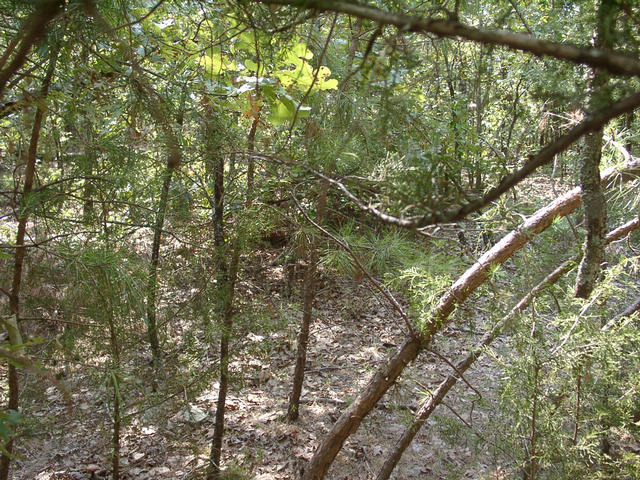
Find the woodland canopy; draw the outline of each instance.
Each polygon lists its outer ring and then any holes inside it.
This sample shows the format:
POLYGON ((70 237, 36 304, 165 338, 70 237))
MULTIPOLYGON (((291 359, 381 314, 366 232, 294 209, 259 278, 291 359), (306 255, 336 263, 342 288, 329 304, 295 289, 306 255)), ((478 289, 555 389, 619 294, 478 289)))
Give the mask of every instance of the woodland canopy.
POLYGON ((640 479, 640 195, 640 129, 635 111, 640 104, 640 6, 631 0, 367 1, 336 0, 188 1, 160 0, 0 1, 0 385, 0 479, 322 479, 327 478, 640 479))

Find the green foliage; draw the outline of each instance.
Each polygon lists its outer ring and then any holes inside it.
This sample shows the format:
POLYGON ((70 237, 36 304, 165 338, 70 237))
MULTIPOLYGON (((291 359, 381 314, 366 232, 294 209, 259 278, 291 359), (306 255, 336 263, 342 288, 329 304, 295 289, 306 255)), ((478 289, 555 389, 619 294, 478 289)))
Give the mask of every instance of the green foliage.
MULTIPOLYGON (((397 271, 409 263, 413 263, 424 254, 416 249, 416 242, 408 234, 394 230, 384 230, 380 233, 360 227, 356 223, 348 222, 341 226, 337 233, 339 238, 349 245, 366 269, 376 276, 382 277, 397 271)), ((339 248, 328 249, 323 256, 322 263, 327 266, 334 269, 341 274, 354 275, 358 269, 349 253, 339 248)))
MULTIPOLYGON (((68 245, 59 252, 73 261, 68 262, 65 276, 73 286, 63 298, 62 303, 72 322, 77 322, 81 324, 94 322, 107 328, 112 325, 120 332, 117 336, 124 335, 123 339, 133 340, 130 336, 137 320, 144 317, 144 291, 146 283, 146 271, 138 259, 126 252, 118 252, 101 247, 89 248, 68 245)), ((111 348, 97 332, 83 328, 66 328, 62 340, 68 350, 79 341, 78 336, 83 337, 99 352, 109 352, 111 348)))
MULTIPOLYGON (((288 244, 280 259, 305 258, 311 245, 322 245, 321 263, 335 274, 361 279, 351 256, 320 235, 295 209, 292 191, 312 219, 317 217, 318 171, 338 180, 364 203, 405 218, 444 210, 473 200, 583 118, 589 68, 487 44, 423 35, 357 18, 251 2, 89 2, 111 27, 107 33, 97 17, 89 18, 82 2, 66 2, 64 15, 47 25, 46 35, 28 50, 26 64, 9 80, 0 105, 0 271, 3 291, 10 292, 18 218, 26 216, 28 249, 20 298, 22 315, 44 340, 34 347, 57 360, 57 342, 62 342, 66 359, 92 365, 81 372, 108 380, 122 401, 132 389, 141 390, 142 404, 164 401, 162 387, 181 389, 195 376, 194 390, 209 387, 220 359, 211 353, 222 335, 218 314, 230 297, 214 260, 240 253, 233 334, 255 340, 245 353, 264 362, 293 342, 293 325, 300 314, 260 282, 276 282, 278 264, 261 265, 276 250, 264 243, 265 232, 281 231, 288 244), (139 354, 145 350, 144 329, 153 225, 159 213, 166 213, 160 244, 156 305, 162 338, 180 366, 154 394, 146 394, 139 354), (223 160, 225 246, 216 249, 213 242, 214 160, 223 160), (175 134, 183 159, 171 182, 167 212, 157 212, 167 159, 167 127, 175 134), (35 112, 39 105, 46 113, 36 152, 36 179, 31 194, 21 195, 35 112), (39 98, 45 69, 56 44, 62 47, 48 98, 39 98), (161 104, 162 126, 150 113, 149 98, 161 104), (256 168, 250 196, 248 172, 250 158, 256 168)), ((602 333, 600 327, 619 312, 637 286, 638 261, 628 255, 640 242, 638 231, 613 248, 607 272, 590 304, 571 299, 571 283, 556 284, 516 323, 503 349, 497 349, 500 410, 494 417, 495 458, 518 476, 527 459, 535 403, 539 478, 637 478, 640 468, 631 446, 638 443, 640 400, 637 315, 602 333), (603 438, 610 438, 611 454, 602 452, 603 438)), ((482 234, 503 237, 544 202, 576 184, 581 149, 577 143, 466 223, 443 227, 432 239, 382 226, 331 184, 323 224, 350 245, 368 271, 409 302, 414 318, 426 325, 436 303, 468 263, 489 247, 482 234), (452 230, 467 232, 470 248, 458 248, 452 230)), ((376 7, 447 21, 456 15, 462 23, 489 30, 529 31, 538 38, 586 46, 592 41, 598 2, 588 1, 474 2, 376 2, 376 7)), ((488 281, 470 301, 468 323, 473 331, 493 322, 563 255, 580 252, 583 230, 577 215, 560 220, 502 267, 493 267, 488 281)), ((604 130, 603 167, 621 162, 626 152, 637 155, 638 123, 632 114, 612 121, 604 130)), ((624 1, 617 16, 616 48, 632 56, 639 51, 638 5, 624 1)), ((34 9, 34 2, 1 2, 3 50, 22 33, 22 23, 34 9)), ((608 193, 609 224, 620 224, 638 211, 637 184, 608 193)), ((617 99, 639 88, 638 78, 622 77, 611 80, 607 94, 617 99)), ((468 435, 458 422, 442 420, 441 435, 453 443, 468 435)), ((21 419, 15 411, 0 416, 0 440, 5 442, 21 419)), ((357 298, 338 308, 359 310, 357 298)), ((14 57, 9 50, 2 72, 14 57)), ((245 465, 239 476, 251 476, 245 465)))
POLYGON ((6 448, 7 443, 13 436, 18 426, 23 419, 22 415, 18 411, 12 410, 0 412, 0 450, 5 454, 7 453, 6 448))
POLYGON ((511 448, 519 453, 522 462, 526 464, 531 432, 535 430, 537 447, 536 456, 543 478, 633 478, 639 467, 637 459, 631 460, 627 448, 640 440, 636 414, 640 406, 640 387, 636 373, 640 365, 640 358, 636 353, 640 345, 636 317, 621 319, 605 332, 601 328, 611 320, 625 303, 617 301, 625 298, 625 262, 609 269, 607 277, 588 303, 568 298, 563 299, 563 313, 555 315, 555 320, 545 326, 540 319, 535 336, 531 337, 531 325, 525 316, 512 339, 515 354, 503 360, 504 375, 501 384, 501 407, 513 438, 524 440, 512 443, 511 448))
POLYGON ((447 255, 440 250, 433 248, 430 250, 426 250, 412 262, 407 264, 398 270, 393 276, 388 275, 388 282, 394 288, 404 292, 410 301, 412 312, 421 325, 431 321, 431 313, 443 292, 450 286, 452 279, 461 270, 461 261, 458 257, 447 255))

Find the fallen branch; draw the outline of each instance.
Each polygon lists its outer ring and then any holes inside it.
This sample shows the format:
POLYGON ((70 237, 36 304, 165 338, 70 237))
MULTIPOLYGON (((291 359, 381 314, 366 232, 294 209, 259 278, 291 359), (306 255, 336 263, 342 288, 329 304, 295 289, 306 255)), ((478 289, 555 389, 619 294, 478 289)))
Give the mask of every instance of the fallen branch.
MULTIPOLYGON (((420 407, 412 424, 407 427, 381 467, 375 480, 387 480, 396 466, 404 452, 418 432, 447 394, 456 384, 459 378, 463 378, 464 373, 482 354, 485 350, 512 322, 543 290, 557 282, 560 278, 574 268, 577 264, 579 257, 564 262, 544 278, 512 308, 510 312, 489 331, 466 357, 458 362, 454 368, 454 372, 447 377, 438 387, 427 401, 420 407)), ((608 244, 640 226, 640 222, 637 218, 610 232, 606 237, 605 243, 608 244)), ((628 308, 620 315, 624 314, 632 309, 628 308)), ((637 303, 640 309, 640 298, 637 303)))
MULTIPOLYGON (((569 214, 580 205, 580 188, 575 188, 536 212, 518 228, 506 236, 487 252, 455 282, 449 290, 443 295, 426 323, 420 336, 407 338, 403 344, 377 371, 351 405, 347 407, 317 448, 303 475, 303 480, 319 480, 325 477, 335 457, 348 437, 358 429, 363 419, 374 407, 399 376, 407 365, 417 357, 421 349, 428 345, 434 334, 443 328, 449 316, 458 304, 462 303, 476 288, 484 282, 492 269, 505 261, 526 244, 532 237, 549 227, 555 219, 569 214)), ((619 184, 623 181, 636 178, 640 172, 640 160, 625 166, 624 170, 610 169, 603 175, 603 188, 610 188, 619 184)))

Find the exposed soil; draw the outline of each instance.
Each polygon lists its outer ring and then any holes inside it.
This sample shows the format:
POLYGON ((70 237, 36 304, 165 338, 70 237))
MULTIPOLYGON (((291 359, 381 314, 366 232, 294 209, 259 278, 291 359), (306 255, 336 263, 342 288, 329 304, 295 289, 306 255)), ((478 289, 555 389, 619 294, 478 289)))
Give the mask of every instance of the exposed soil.
MULTIPOLYGON (((339 278, 325 278, 317 299, 300 419, 292 424, 283 423, 295 356, 295 337, 300 314, 297 308, 281 308, 282 266, 269 267, 240 284, 242 309, 258 296, 267 307, 262 321, 250 330, 240 314, 232 362, 233 382, 226 413, 227 429, 224 450, 224 465, 259 480, 296 478, 321 438, 381 362, 403 340, 402 323, 388 303, 365 284, 339 278)), ((165 362, 156 382, 156 393, 152 391, 152 369, 148 358, 138 352, 123 359, 125 376, 120 385, 127 416, 121 437, 122 479, 193 479, 202 477, 207 463, 217 392, 216 376, 217 362, 216 347, 209 349, 204 338, 193 337, 194 327, 178 316, 166 327, 165 362)), ((73 410, 69 412, 58 389, 33 376, 23 375, 26 427, 17 445, 14 479, 110 479, 112 390, 108 388, 108 356, 67 358, 60 354, 60 361, 56 366, 73 398, 73 410)), ((485 421, 491 413, 492 378, 496 378, 497 368, 487 356, 465 378, 475 391, 460 382, 415 440, 396 469, 395 478, 500 478, 500 472, 486 447, 485 421)), ((425 351, 344 446, 331 471, 330 479, 372 479, 393 442, 402 433, 412 412, 452 369, 439 356, 425 351)), ((481 329, 451 327, 434 342, 439 354, 454 362, 481 329)), ((142 325, 134 342, 145 342, 142 325)), ((263 253, 269 258, 275 257, 276 251, 263 253)))

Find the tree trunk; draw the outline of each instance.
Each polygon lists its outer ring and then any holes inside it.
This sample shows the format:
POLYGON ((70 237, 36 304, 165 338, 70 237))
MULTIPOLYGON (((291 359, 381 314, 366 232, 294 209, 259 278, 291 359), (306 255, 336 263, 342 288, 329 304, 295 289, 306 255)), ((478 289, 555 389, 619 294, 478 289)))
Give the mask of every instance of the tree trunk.
POLYGON ((120 477, 120 438, 122 422, 121 408, 122 400, 120 385, 120 368, 121 364, 120 355, 120 343, 118 337, 116 323, 116 317, 113 305, 114 292, 111 287, 110 280, 105 271, 101 270, 107 289, 107 293, 104 298, 105 302, 109 309, 108 322, 110 343, 112 359, 112 368, 110 381, 113 392, 113 410, 112 419, 113 423, 112 438, 112 480, 118 480, 120 477))
POLYGON ((312 244, 308 259, 309 263, 305 272, 303 284, 303 314, 297 339, 296 356, 296 360, 293 377, 293 383, 286 416, 287 421, 291 422, 296 420, 299 416, 299 406, 302 389, 303 386, 310 327, 312 320, 313 303, 315 296, 315 286, 316 264, 318 260, 318 255, 315 246, 312 244))
MULTIPOLYGON (((214 242, 216 248, 215 257, 215 264, 218 286, 222 328, 219 352, 220 356, 219 387, 215 418, 214 431, 211 447, 209 470, 207 474, 207 480, 218 479, 220 472, 220 465, 224 427, 224 415, 228 385, 228 348, 231 326, 231 310, 228 302, 231 291, 226 288, 230 285, 230 278, 229 266, 226 262, 224 220, 224 159, 219 156, 213 160, 214 192, 214 216, 213 220, 214 242)), ((208 124, 207 131, 213 127, 208 124)))
MULTIPOLYGON (((297 339, 296 360, 293 377, 292 386, 286 417, 289 422, 295 421, 299 416, 300 401, 305 371, 310 328, 313 318, 313 305, 316 293, 316 285, 317 265, 319 257, 319 246, 317 241, 314 237, 311 242, 307 268, 304 275, 303 294, 303 314, 299 333, 297 339)), ((325 216, 328 194, 329 183, 322 179, 319 183, 319 191, 317 201, 317 211, 316 220, 317 224, 322 225, 325 216)), ((351 42, 346 63, 346 71, 351 71, 359 43, 362 26, 362 20, 358 19, 352 32, 351 42)), ((309 152, 318 133, 315 124, 308 122, 305 136, 305 149, 309 152)), ((344 93, 347 89, 351 73, 339 84, 339 93, 344 93)), ((330 175, 335 165, 332 163, 327 166, 325 173, 330 175)), ((287 289, 290 293, 292 281, 288 281, 287 289)), ((295 271, 291 269, 290 273, 294 275, 295 271)))
MULTIPOLYGON (((431 320, 425 327, 420 339, 409 338, 397 352, 381 366, 351 405, 345 410, 317 448, 304 473, 303 480, 319 480, 324 478, 347 437, 356 431, 364 418, 372 409, 404 369, 418 354, 420 349, 428 343, 435 333, 443 328, 448 317, 457 305, 462 303, 487 277, 491 270, 508 259, 534 236, 549 227, 556 218, 568 215, 580 205, 580 188, 576 188, 539 210, 515 230, 506 236, 486 253, 456 281, 442 297, 431 315, 431 320)), ((635 178, 640 172, 640 160, 627 165, 624 171, 620 172, 613 168, 607 171, 603 178, 603 186, 607 188, 635 178)))
MULTIPOLYGON (((9 306, 15 325, 15 331, 9 337, 12 344, 16 346, 17 342, 22 343, 20 329, 20 296, 24 259, 26 252, 24 243, 29 212, 27 206, 27 198, 32 191, 35 174, 38 146, 42 124, 46 115, 46 109, 41 103, 46 101, 57 61, 60 48, 57 44, 52 52, 48 67, 41 90, 38 106, 36 110, 28 152, 21 204, 18 213, 18 225, 16 237, 16 247, 14 255, 14 263, 12 283, 9 299, 9 306)), ((19 382, 17 370, 13 364, 8 365, 8 378, 9 398, 7 409, 17 411, 19 404, 19 382)), ((13 439, 10 439, 5 446, 6 452, 0 460, 0 480, 7 480, 13 446, 13 439)))
POLYGON ((600 173, 599 169, 602 146, 602 129, 587 136, 584 140, 584 150, 580 172, 580 179, 582 186, 582 198, 585 223, 587 230, 587 235, 584 247, 584 255, 579 268, 574 295, 579 298, 588 298, 595 286, 600 267, 604 257, 604 236, 606 229, 606 207, 605 198, 600 185, 600 173))
POLYGON ((161 237, 168 203, 168 197, 174 169, 168 164, 163 174, 164 178, 154 226, 154 235, 153 239, 151 261, 149 265, 147 291, 146 314, 146 324, 149 341, 152 353, 154 367, 159 368, 161 361, 161 349, 159 343, 157 328, 156 309, 157 285, 158 287, 157 272, 160 256, 161 237))
MULTIPOLYGON (((600 180, 600 166, 603 138, 603 130, 599 129, 585 137, 580 172, 580 181, 582 188, 582 197, 584 216, 587 235, 584 247, 584 255, 579 267, 575 290, 575 297, 587 299, 595 286, 600 269, 600 265, 604 258, 604 240, 606 232, 606 203, 600 180)), ((615 19, 618 9, 616 0, 601 0, 598 10, 595 46, 599 48, 612 49, 614 42, 614 35, 615 19)), ((609 75, 605 72, 593 72, 590 84, 590 90, 589 111, 596 111, 608 102, 607 84, 609 75)))
POLYGON ((133 80, 135 88, 147 102, 147 107, 153 119, 165 136, 167 152, 167 161, 163 176, 163 183, 154 225, 154 235, 148 275, 146 313, 146 324, 149 341, 152 354, 154 367, 158 368, 161 363, 161 351, 158 338, 156 312, 157 283, 157 271, 159 266, 161 241, 168 201, 168 197, 174 172, 178 169, 182 161, 182 153, 180 149, 178 138, 169 120, 170 112, 165 102, 145 80, 140 71, 133 80))
MULTIPOLYGON (((232 249, 232 258, 227 265, 225 255, 224 206, 224 161, 221 156, 214 160, 214 220, 213 224, 214 232, 214 241, 216 248, 216 269, 220 295, 219 299, 222 311, 221 320, 222 328, 220 342, 220 365, 219 388, 215 417, 214 430, 211 447, 207 480, 219 479, 221 475, 221 461, 226 403, 229 381, 229 348, 233 325, 233 304, 241 249, 238 240, 234 241, 232 249)), ((255 112, 247 140, 248 144, 247 185, 245 207, 250 208, 253 203, 255 164, 252 154, 255 148, 255 138, 260 119, 260 112, 255 112)), ((211 130, 213 126, 207 125, 207 131, 211 130)))
POLYGON ((206 479, 211 480, 220 478, 221 468, 222 445, 224 434, 224 422, 229 380, 229 347, 233 324, 233 300, 239 255, 234 254, 228 273, 224 272, 222 276, 226 277, 226 283, 221 289, 223 310, 221 319, 222 329, 220 343, 220 364, 219 387, 218 397, 216 407, 214 430, 210 455, 210 467, 206 479))
MULTIPOLYGON (((112 38, 123 57, 128 59, 131 64, 131 81, 136 91, 145 101, 145 105, 150 115, 165 137, 167 153, 167 161, 165 170, 163 174, 163 186, 154 224, 154 236, 151 260, 149 267, 147 288, 146 321, 147 332, 152 353, 154 366, 158 367, 161 362, 161 355, 157 331, 156 308, 157 284, 157 270, 159 263, 159 253, 172 175, 182 162, 182 153, 178 137, 172 125, 170 110, 165 99, 158 94, 146 77, 131 48, 117 36, 116 31, 102 16, 93 2, 85 2, 84 6, 88 14, 92 16, 104 33, 112 38)), ((182 124, 182 119, 178 118, 178 125, 182 124)))
MULTIPOLYGON (((297 419, 299 415, 299 407, 301 394, 304 381, 304 376, 309 338, 309 333, 313 315, 313 304, 316 293, 316 279, 318 256, 318 245, 316 240, 312 240, 308 260, 309 263, 305 272, 303 290, 303 314, 300 329, 297 340, 297 348, 296 361, 293 378, 293 384, 286 417, 288 421, 293 421, 297 419)), ((322 224, 325 213, 327 200, 328 184, 326 181, 321 181, 317 207, 317 223, 322 224)))
POLYGON ((113 390, 114 388, 113 397, 114 401, 113 420, 112 453, 112 480, 119 480, 120 476, 120 472, 119 468, 120 464, 120 437, 121 423, 120 400, 117 383, 114 382, 113 390))

